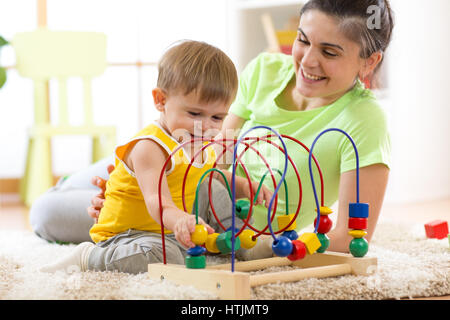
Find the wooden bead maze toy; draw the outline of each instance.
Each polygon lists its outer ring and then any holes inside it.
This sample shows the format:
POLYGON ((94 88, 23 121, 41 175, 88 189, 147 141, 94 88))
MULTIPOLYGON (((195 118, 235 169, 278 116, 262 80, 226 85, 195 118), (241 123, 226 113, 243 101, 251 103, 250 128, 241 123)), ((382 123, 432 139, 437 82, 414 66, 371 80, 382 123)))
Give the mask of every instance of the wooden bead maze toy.
MULTIPOLYGON (((310 149, 296 139, 286 135, 281 135, 271 128, 264 126, 256 126, 244 133, 239 140, 233 139, 223 139, 219 140, 195 138, 178 146, 169 156, 162 169, 159 181, 159 193, 161 193, 161 183, 165 170, 173 155, 186 144, 201 141, 204 145, 192 158, 184 177, 182 185, 183 208, 188 213, 185 202, 185 185, 189 170, 195 159, 206 148, 215 143, 221 144, 225 149, 217 158, 213 168, 205 172, 198 182, 194 204, 197 222, 196 229, 190 238, 197 245, 187 251, 185 265, 167 264, 165 249, 164 225, 161 226, 163 253, 163 263, 149 264, 148 271, 150 278, 168 280, 180 285, 191 285, 199 289, 209 291, 223 299, 250 299, 251 287, 276 282, 292 282, 311 277, 322 278, 349 274, 360 275, 369 275, 376 271, 377 259, 374 257, 365 257, 369 246, 365 239, 369 209, 368 204, 359 202, 359 157, 355 143, 345 131, 335 128, 324 130, 316 137, 310 149), (330 131, 336 131, 345 135, 353 145, 356 158, 356 203, 349 203, 349 233, 353 238, 349 245, 350 254, 326 252, 330 242, 326 234, 332 227, 332 221, 328 216, 333 211, 324 204, 324 193, 323 176, 318 162, 313 153, 313 149, 320 136, 330 131), (265 178, 269 173, 275 190, 269 204, 267 216, 267 226, 260 231, 249 224, 252 213, 254 201, 236 200, 235 180, 237 163, 242 167, 250 186, 251 182, 247 169, 240 159, 249 149, 256 153, 268 169, 260 182, 255 196, 250 187, 250 199, 256 199, 265 178), (289 155, 283 139, 288 139, 297 143, 309 153, 309 170, 316 206, 317 216, 314 222, 314 232, 305 232, 298 236, 296 230, 296 220, 300 210, 302 199, 302 189, 300 176, 296 167, 289 155), (232 225, 227 229, 217 217, 211 197, 212 176, 214 172, 221 174, 226 184, 232 203, 232 225), (211 210, 216 220, 224 232, 208 234, 205 227, 198 223, 198 196, 199 186, 209 174, 209 199, 211 210), (269 235, 273 238, 272 251, 276 257, 249 261, 235 262, 235 253, 239 248, 250 249, 255 245, 260 235, 269 235), (259 141, 263 141, 279 149, 285 156, 283 171, 271 167, 257 149, 252 145, 259 141), (295 213, 290 213, 288 206, 288 192, 285 177, 289 161, 297 177, 299 189, 299 200, 295 213), (217 161, 233 146, 233 165, 231 190, 221 170, 216 170, 217 161), (218 265, 206 266, 205 252, 231 254, 231 263, 218 265), (274 231, 272 225, 277 210, 278 192, 283 183, 285 191, 286 213, 277 217, 278 230, 274 231), (292 266, 293 270, 252 275, 248 272, 263 269, 274 266, 292 266), (321 200, 320 205, 317 194, 312 171, 313 160, 319 174, 321 185, 321 200), (273 133, 263 137, 246 137, 249 132, 256 129, 267 129, 273 133), (234 226, 236 216, 244 222, 243 226, 239 229, 234 226), (276 183, 273 170, 281 175, 280 182, 276 183), (238 147, 241 143, 246 146, 238 156, 238 147), (275 136, 281 141, 281 146, 271 141, 275 136)), ((162 222, 162 201, 159 195, 160 217, 162 222)))

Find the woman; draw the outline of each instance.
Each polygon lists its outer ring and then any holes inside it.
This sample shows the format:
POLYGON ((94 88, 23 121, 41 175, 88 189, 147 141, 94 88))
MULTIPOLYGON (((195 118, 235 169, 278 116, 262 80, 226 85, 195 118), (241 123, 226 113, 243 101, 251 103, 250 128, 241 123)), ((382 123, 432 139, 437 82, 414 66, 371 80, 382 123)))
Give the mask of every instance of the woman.
MULTIPOLYGON (((250 63, 241 75, 238 95, 225 121, 223 131, 241 128, 243 132, 256 125, 265 125, 298 139, 309 147, 322 130, 333 127, 345 130, 354 139, 359 152, 360 164, 360 201, 370 204, 367 240, 372 238, 381 208, 388 179, 390 151, 390 143, 385 114, 379 106, 373 94, 364 88, 360 80, 372 75, 379 67, 390 40, 393 26, 392 15, 388 1, 366 0, 351 1, 343 0, 311 0, 302 7, 297 39, 293 42, 292 57, 280 54, 262 54, 250 63), (368 27, 368 7, 376 5, 379 9, 379 29, 368 27)), ((348 204, 356 201, 356 161, 351 143, 344 135, 337 133, 326 133, 321 137, 313 151, 323 171, 325 183, 325 205, 331 206, 338 199, 339 205, 335 228, 329 234, 331 251, 348 252, 348 245, 352 238, 348 234, 348 204)), ((300 172, 303 194, 302 206, 296 228, 301 229, 313 223, 316 214, 308 168, 308 155, 297 144, 287 141, 288 151, 300 172)), ((259 182, 266 170, 249 151, 249 156, 243 158, 253 180, 259 182)), ((295 174, 291 170, 287 177, 289 192, 289 210, 293 213, 297 207, 298 183, 295 174)), ((267 225, 267 210, 259 206, 254 213, 255 225, 260 228, 267 225)), ((264 154, 270 164, 282 164, 280 153, 272 152, 264 154)), ((280 188, 278 213, 283 215, 284 205, 283 188, 280 188)))
MULTIPOLYGON (((256 125, 265 125, 299 140, 309 147, 322 130, 335 127, 344 130, 353 138, 358 148, 360 160, 360 202, 369 203, 370 209, 368 233, 366 237, 368 241, 372 238, 381 208, 388 179, 389 169, 390 144, 385 115, 371 92, 364 88, 360 80, 372 75, 379 67, 389 43, 393 27, 392 13, 387 0, 310 0, 301 10, 298 36, 293 45, 292 56, 263 53, 253 60, 242 73, 237 97, 224 123, 222 132, 228 139, 230 130, 243 132, 256 125), (376 5, 380 28, 368 28, 368 9, 376 5)), ((348 245, 352 238, 347 234, 348 204, 355 201, 356 188, 355 183, 356 168, 354 151, 350 142, 344 135, 334 132, 324 134, 317 142, 314 152, 323 172, 325 205, 330 206, 339 201, 337 216, 331 216, 336 226, 329 234, 331 251, 348 252, 348 245)), ((302 184, 302 206, 297 222, 297 230, 310 226, 316 216, 315 206, 308 169, 308 154, 292 141, 286 141, 289 153, 299 170, 302 184)), ((248 151, 243 159, 252 179, 259 182, 267 168, 248 151)), ((289 192, 289 211, 295 212, 299 199, 298 183, 295 175, 291 169, 286 176, 289 192)), ((42 224, 42 210, 37 211, 32 209, 30 215, 37 234, 43 229, 57 229, 56 224, 42 224)), ((267 225, 267 209, 256 206, 253 214, 255 227, 261 228, 267 225)), ((280 154, 260 144, 263 155, 271 165, 282 164, 280 154)), ((102 203, 102 192, 93 198, 88 211, 92 218, 98 216, 102 203)), ((285 199, 282 187, 279 193, 278 214, 284 214, 285 199)), ((76 222, 72 231, 87 237, 89 230, 76 230, 76 222)), ((264 135, 269 132, 254 132, 248 135, 264 135)), ((103 183, 102 178, 93 181, 99 186, 103 183)), ((242 168, 238 168, 236 173, 243 175, 242 168)), ((272 182, 268 178, 265 184, 270 187, 272 182)), ((39 200, 37 204, 49 203, 39 200)), ((319 183, 316 175, 316 188, 319 183)))

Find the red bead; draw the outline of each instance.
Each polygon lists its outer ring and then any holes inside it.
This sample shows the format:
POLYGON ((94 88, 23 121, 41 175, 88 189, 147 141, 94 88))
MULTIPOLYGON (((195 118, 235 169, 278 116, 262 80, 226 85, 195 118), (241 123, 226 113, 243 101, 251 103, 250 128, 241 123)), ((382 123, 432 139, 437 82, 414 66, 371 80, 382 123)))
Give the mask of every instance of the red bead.
POLYGON ((425 224, 425 228, 426 234, 428 238, 433 238, 442 239, 448 236, 449 231, 447 222, 442 220, 436 220, 425 224))
MULTIPOLYGON (((326 234, 327 233, 331 230, 332 226, 332 220, 327 216, 329 215, 321 215, 317 232, 318 233, 326 234)), ((317 217, 314 221, 314 226, 316 225, 317 219, 317 217)))
POLYGON ((348 224, 348 228, 351 229, 357 229, 362 230, 367 229, 368 225, 368 219, 364 218, 349 218, 348 224))
POLYGON ((299 260, 304 258, 306 254, 306 247, 304 243, 302 241, 298 240, 293 240, 292 242, 293 248, 291 254, 287 256, 288 259, 292 261, 299 260))

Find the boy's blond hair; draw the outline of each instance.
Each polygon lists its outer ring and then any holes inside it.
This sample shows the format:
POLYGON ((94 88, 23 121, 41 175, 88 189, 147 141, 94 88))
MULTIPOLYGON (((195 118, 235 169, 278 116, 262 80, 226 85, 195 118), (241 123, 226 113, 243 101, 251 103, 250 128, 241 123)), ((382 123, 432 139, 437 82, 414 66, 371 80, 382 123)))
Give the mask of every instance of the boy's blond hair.
POLYGON ((190 40, 185 40, 177 43, 166 51, 158 63, 158 75, 157 86, 163 90, 168 94, 181 94, 186 95, 195 90, 198 95, 200 102, 205 103, 213 101, 222 101, 230 104, 234 99, 237 91, 238 81, 236 68, 230 58, 221 50, 207 43, 190 40))

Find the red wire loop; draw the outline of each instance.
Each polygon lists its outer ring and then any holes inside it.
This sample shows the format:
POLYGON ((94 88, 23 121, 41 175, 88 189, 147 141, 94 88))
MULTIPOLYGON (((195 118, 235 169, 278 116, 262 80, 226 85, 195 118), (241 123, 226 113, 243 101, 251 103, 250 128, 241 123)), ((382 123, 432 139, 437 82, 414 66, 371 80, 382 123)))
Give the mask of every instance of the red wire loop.
MULTIPOLYGON (((226 150, 230 148, 231 144, 227 146, 226 141, 233 141, 233 146, 238 141, 235 139, 223 139, 219 140, 200 138, 195 138, 190 141, 181 144, 175 148, 165 161, 160 174, 158 185, 158 196, 160 212, 161 231, 163 254, 163 263, 166 264, 165 235, 163 219, 163 211, 161 193, 162 180, 167 166, 173 155, 185 145, 199 141, 210 143, 204 144, 201 149, 192 157, 184 176, 182 186, 182 198, 183 208, 187 213, 185 201, 185 187, 188 173, 196 157, 203 152, 204 149, 215 143, 221 143, 224 149, 214 163, 213 168, 217 167, 217 161, 225 154, 226 150)), ((269 165, 262 154, 252 146, 255 142, 263 141, 277 147, 283 154, 285 149, 268 139, 276 136, 273 134, 269 134, 264 137, 247 137, 242 140, 254 140, 250 144, 245 142, 245 149, 241 152, 236 160, 239 162, 247 178, 249 185, 251 185, 251 180, 247 170, 241 159, 244 154, 248 149, 252 149, 259 156, 266 166, 271 175, 272 181, 274 185, 274 189, 276 189, 276 181, 273 173, 269 165)), ((286 230, 296 219, 300 210, 302 199, 302 189, 300 176, 296 166, 288 154, 287 156, 289 161, 294 169, 297 179, 299 187, 299 199, 297 208, 293 219, 283 228, 273 233, 277 234, 286 230)), ((265 232, 269 226, 268 224, 263 230, 258 230, 249 224, 253 207, 253 201, 250 201, 249 213, 240 230, 236 233, 235 238, 247 227, 258 233, 253 236, 253 240, 262 234, 267 235, 271 233, 265 232)), ((211 172, 208 188, 208 193, 211 210, 220 227, 225 231, 226 229, 218 218, 213 205, 211 188, 212 182, 212 176, 215 172, 211 172)), ((324 206, 324 190, 323 175, 317 160, 312 154, 312 157, 318 170, 321 184, 321 205, 324 206)), ((309 153, 311 151, 300 141, 292 137, 285 135, 280 135, 284 138, 290 139, 300 145, 309 153)), ((271 224, 274 219, 277 207, 278 195, 276 195, 271 217, 271 224)), ((253 199, 253 188, 250 188, 250 198, 253 199)))

